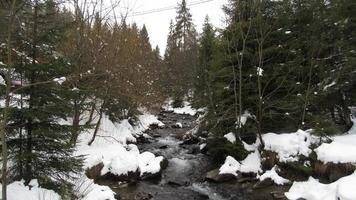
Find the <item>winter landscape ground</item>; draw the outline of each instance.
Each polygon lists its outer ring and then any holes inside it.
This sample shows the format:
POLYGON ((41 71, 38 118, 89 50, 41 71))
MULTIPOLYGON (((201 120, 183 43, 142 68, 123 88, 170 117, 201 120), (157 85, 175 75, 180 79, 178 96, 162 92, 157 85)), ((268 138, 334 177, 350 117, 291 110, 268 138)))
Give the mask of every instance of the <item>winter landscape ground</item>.
POLYGON ((356 200, 356 2, 352 0, 227 0, 214 10, 202 10, 203 6, 216 5, 218 0, 172 0, 171 6, 135 11, 136 2, 123 0, 1 0, 0 5, 0 134, 1 155, 0 200, 263 200, 356 200), (134 22, 137 16, 157 15, 162 19, 168 16, 174 14, 168 29, 168 35, 154 35, 166 41, 165 50, 155 46, 150 38, 150 29, 142 21, 134 22), (220 12, 225 14, 219 27, 212 23, 218 16, 208 16, 220 12), (207 15, 203 23, 194 21, 194 15, 205 11, 207 15), (199 31, 195 23, 203 24, 199 31))

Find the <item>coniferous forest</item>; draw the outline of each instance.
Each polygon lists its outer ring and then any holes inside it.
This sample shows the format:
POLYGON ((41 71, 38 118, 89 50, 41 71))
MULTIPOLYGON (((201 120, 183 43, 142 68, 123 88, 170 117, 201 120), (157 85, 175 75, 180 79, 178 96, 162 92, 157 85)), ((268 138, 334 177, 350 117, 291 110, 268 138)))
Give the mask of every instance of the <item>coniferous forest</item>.
POLYGON ((174 8, 176 15, 170 22, 165 49, 153 45, 146 25, 142 26, 128 20, 129 12, 119 11, 123 1, 47 0, 0 0, 0 86, 1 200, 73 200, 220 199, 305 199, 310 200, 333 199, 347 200, 355 199, 356 169, 356 0, 227 0, 221 9, 224 14, 223 27, 216 27, 210 20, 213 16, 206 15, 202 30, 197 29, 191 8, 210 1, 177 0, 174 8))

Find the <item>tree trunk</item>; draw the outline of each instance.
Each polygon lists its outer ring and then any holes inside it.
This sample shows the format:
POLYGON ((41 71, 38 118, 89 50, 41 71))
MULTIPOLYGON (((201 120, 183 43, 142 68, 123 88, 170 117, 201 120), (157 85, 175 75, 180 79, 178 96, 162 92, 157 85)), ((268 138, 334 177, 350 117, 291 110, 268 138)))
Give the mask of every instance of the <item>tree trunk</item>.
POLYGON ((92 139, 90 140, 88 144, 89 146, 94 142, 97 135, 97 133, 99 129, 103 115, 103 110, 104 112, 103 108, 105 104, 105 100, 101 106, 99 113, 99 118, 94 131, 92 139))
POLYGON ((92 106, 90 112, 89 118, 85 124, 87 125, 91 125, 90 124, 93 120, 94 113, 96 108, 96 102, 94 99, 94 103, 93 101, 92 106))
MULTIPOLYGON (((25 177, 25 181, 28 182, 32 179, 32 153, 33 123, 32 117, 29 117, 28 120, 27 129, 26 152, 25 171, 24 173, 25 177)), ((33 30, 32 51, 32 64, 35 69, 36 64, 37 54, 37 38, 38 16, 38 0, 35 0, 34 4, 33 25, 33 30)), ((34 106, 33 103, 33 99, 36 98, 32 92, 32 90, 30 90, 29 99, 29 110, 32 110, 34 106)), ((30 80, 30 84, 34 83, 35 81, 35 72, 33 69, 31 72, 30 80)))
POLYGON ((0 134, 2 145, 2 171, 1 169, 2 175, 1 179, 2 185, 2 200, 7 200, 7 171, 8 151, 6 138, 6 134, 7 130, 6 129, 9 116, 10 103, 11 83, 11 78, 12 56, 12 46, 11 48, 12 32, 13 24, 14 20, 16 0, 13 0, 11 5, 9 19, 9 24, 7 38, 7 51, 8 55, 7 60, 7 67, 6 78, 5 76, 7 82, 6 86, 5 101, 5 106, 3 112, 3 120, 1 124, 0 130, 0 134))
MULTIPOLYGON (((347 131, 353 126, 353 122, 351 120, 351 109, 350 111, 349 106, 347 102, 344 98, 340 98, 342 99, 341 102, 341 106, 342 110, 341 108, 343 118, 342 118, 344 122, 345 126, 345 131, 347 131)), ((341 90, 340 93, 341 97, 344 97, 345 95, 341 90)))
POLYGON ((76 144, 79 133, 80 119, 80 115, 79 106, 77 102, 77 100, 75 100, 74 105, 74 112, 72 124, 73 128, 72 134, 70 142, 70 144, 74 146, 76 144))

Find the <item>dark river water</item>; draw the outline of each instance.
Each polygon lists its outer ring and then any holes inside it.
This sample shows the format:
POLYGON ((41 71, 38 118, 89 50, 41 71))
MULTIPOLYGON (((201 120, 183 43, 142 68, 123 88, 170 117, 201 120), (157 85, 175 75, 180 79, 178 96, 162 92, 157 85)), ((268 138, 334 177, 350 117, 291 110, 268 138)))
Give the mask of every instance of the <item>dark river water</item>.
POLYGON ((161 155, 168 159, 168 167, 162 173, 161 177, 153 180, 141 181, 133 184, 117 186, 112 186, 113 190, 120 195, 121 199, 126 200, 142 200, 146 199, 159 200, 203 200, 207 199, 218 200, 231 200, 254 199, 269 199, 263 193, 259 194, 254 192, 253 195, 246 195, 246 191, 242 189, 241 185, 235 182, 229 183, 213 183, 205 181, 205 174, 216 167, 211 161, 208 156, 199 153, 199 144, 180 145, 182 142, 181 137, 196 126, 196 117, 164 112, 159 115, 161 121, 165 124, 164 128, 151 130, 147 133, 152 136, 149 143, 138 144, 140 152, 149 151, 157 155, 161 155), (171 128, 178 122, 182 123, 183 128, 171 128))

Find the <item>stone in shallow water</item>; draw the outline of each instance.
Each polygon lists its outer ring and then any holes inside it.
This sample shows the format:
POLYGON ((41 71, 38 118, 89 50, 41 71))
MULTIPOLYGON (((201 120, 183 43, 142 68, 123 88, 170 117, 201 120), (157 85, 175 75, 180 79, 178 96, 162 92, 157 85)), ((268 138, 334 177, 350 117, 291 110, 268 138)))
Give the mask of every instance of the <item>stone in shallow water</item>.
POLYGON ((234 180, 236 180, 236 176, 232 174, 219 174, 219 169, 215 169, 213 170, 208 172, 206 176, 206 179, 210 181, 217 182, 217 183, 226 182, 234 180))
POLYGON ((265 180, 258 182, 252 187, 255 189, 259 189, 268 187, 275 184, 274 183, 272 180, 273 179, 267 178, 265 180))

